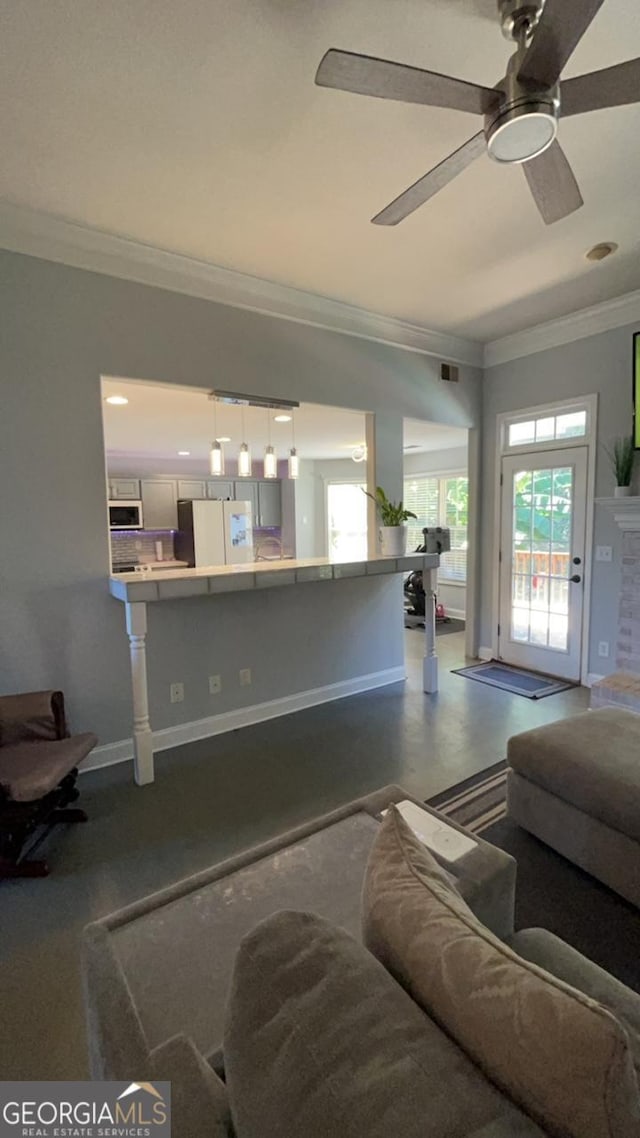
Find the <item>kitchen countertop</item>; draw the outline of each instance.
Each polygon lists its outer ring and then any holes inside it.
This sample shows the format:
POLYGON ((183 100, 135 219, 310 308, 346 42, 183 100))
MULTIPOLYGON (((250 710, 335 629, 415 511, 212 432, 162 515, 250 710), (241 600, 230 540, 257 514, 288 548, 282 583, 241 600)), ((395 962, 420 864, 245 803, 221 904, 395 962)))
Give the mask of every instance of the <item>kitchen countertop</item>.
POLYGON ((296 584, 305 582, 391 574, 433 569, 439 566, 439 555, 412 553, 397 557, 375 557, 360 561, 338 562, 326 558, 288 559, 280 561, 263 561, 234 565, 218 565, 195 568, 162 570, 162 563, 156 563, 130 573, 120 573, 109 578, 109 589, 112 596, 125 603, 170 600, 186 597, 296 584))

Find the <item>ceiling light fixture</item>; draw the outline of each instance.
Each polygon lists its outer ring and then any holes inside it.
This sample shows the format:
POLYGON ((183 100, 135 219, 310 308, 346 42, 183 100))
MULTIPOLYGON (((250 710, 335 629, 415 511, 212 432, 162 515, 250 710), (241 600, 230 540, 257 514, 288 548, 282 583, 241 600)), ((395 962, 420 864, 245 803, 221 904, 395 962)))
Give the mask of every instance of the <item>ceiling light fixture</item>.
POLYGON ((128 405, 129 399, 121 395, 112 395, 105 398, 105 402, 111 405, 121 406, 122 405, 128 405))
POLYGON ((604 242, 594 245, 585 255, 586 259, 592 262, 598 262, 603 260, 618 250, 618 245, 614 242, 604 242))
POLYGON ((289 453, 288 462, 288 475, 290 479, 297 479, 299 475, 299 457, 297 453, 295 442, 295 423, 293 415, 291 416, 292 430, 292 445, 289 453))
POLYGON ((184 457, 189 456, 191 452, 185 450, 181 450, 177 452, 179 456, 184 457))
POLYGON ((224 475, 225 471, 225 460, 223 448, 217 436, 217 426, 216 401, 213 399, 213 416, 214 438, 211 445, 210 456, 210 474, 215 477, 224 475))
POLYGON ((267 430, 268 444, 265 449, 264 460, 264 479, 273 479, 277 478, 277 458, 275 450, 271 443, 271 417, 267 409, 267 430))
POLYGON ((355 463, 360 463, 366 460, 367 456, 367 450, 366 445, 362 444, 353 449, 351 457, 355 463))
MULTIPOLYGON (((250 450, 247 443, 242 441, 238 454, 238 475, 241 477, 250 477, 252 472, 252 463, 250 450)), ((245 417, 244 404, 242 404, 241 411, 241 426, 242 438, 245 439, 245 417)))
POLYGON ((217 441, 222 444, 231 442, 231 437, 227 436, 221 436, 221 435, 217 437, 217 441))
POLYGON ((286 414, 279 414, 274 416, 274 421, 280 423, 284 423, 292 421, 292 415, 286 414))

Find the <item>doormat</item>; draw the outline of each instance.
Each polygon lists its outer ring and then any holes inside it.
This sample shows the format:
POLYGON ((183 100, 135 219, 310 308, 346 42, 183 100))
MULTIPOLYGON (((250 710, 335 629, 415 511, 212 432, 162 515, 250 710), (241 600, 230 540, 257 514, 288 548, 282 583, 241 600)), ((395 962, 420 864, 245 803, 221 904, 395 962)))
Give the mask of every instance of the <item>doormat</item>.
POLYGON ((506 816, 506 761, 503 760, 427 800, 427 805, 448 817, 472 833, 479 834, 495 822, 506 816))
POLYGON ((452 670, 455 674, 531 699, 537 700, 572 688, 575 684, 552 677, 528 671, 494 661, 488 662, 452 670))

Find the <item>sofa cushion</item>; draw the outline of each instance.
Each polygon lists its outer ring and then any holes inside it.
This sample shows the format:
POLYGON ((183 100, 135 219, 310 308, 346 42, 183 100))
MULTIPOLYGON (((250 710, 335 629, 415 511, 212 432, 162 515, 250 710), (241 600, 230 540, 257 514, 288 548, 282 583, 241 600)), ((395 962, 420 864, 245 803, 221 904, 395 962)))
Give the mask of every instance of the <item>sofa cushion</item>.
POLYGON ((521 733, 509 739, 507 757, 510 767, 525 778, 609 826, 640 842, 640 765, 637 758, 640 753, 640 715, 625 709, 604 708, 591 711, 521 733))
POLYGON ((365 943, 422 1007, 431 1014, 491 1079, 552 1133, 573 1138, 636 1138, 640 1132, 640 1099, 626 1032, 609 1011, 534 965, 524 961, 476 920, 426 848, 421 844, 394 807, 385 818, 373 848, 365 880, 363 930, 365 943))
POLYGON ((623 1026, 627 1034, 636 1071, 640 1073, 640 995, 550 932, 541 928, 529 928, 515 933, 508 941, 509 945, 521 957, 537 965, 607 1008, 623 1026))
POLYGON ((316 915, 284 911, 266 919, 244 938, 237 956, 227 1014, 224 1043, 226 1079, 237 1138, 462 1138, 533 1138, 544 1133, 493 1087, 454 1043, 436 1026, 363 947, 342 930, 316 915))

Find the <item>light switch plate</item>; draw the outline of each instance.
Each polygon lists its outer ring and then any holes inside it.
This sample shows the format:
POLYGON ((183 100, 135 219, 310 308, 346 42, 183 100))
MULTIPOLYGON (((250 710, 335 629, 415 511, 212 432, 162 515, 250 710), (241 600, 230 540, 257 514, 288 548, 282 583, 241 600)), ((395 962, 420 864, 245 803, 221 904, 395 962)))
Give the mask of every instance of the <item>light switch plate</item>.
POLYGON ((595 560, 601 562, 612 562, 612 546, 596 546, 595 560))
POLYGON ((598 642, 598 656, 604 658, 609 658, 609 642, 605 641, 598 642))

